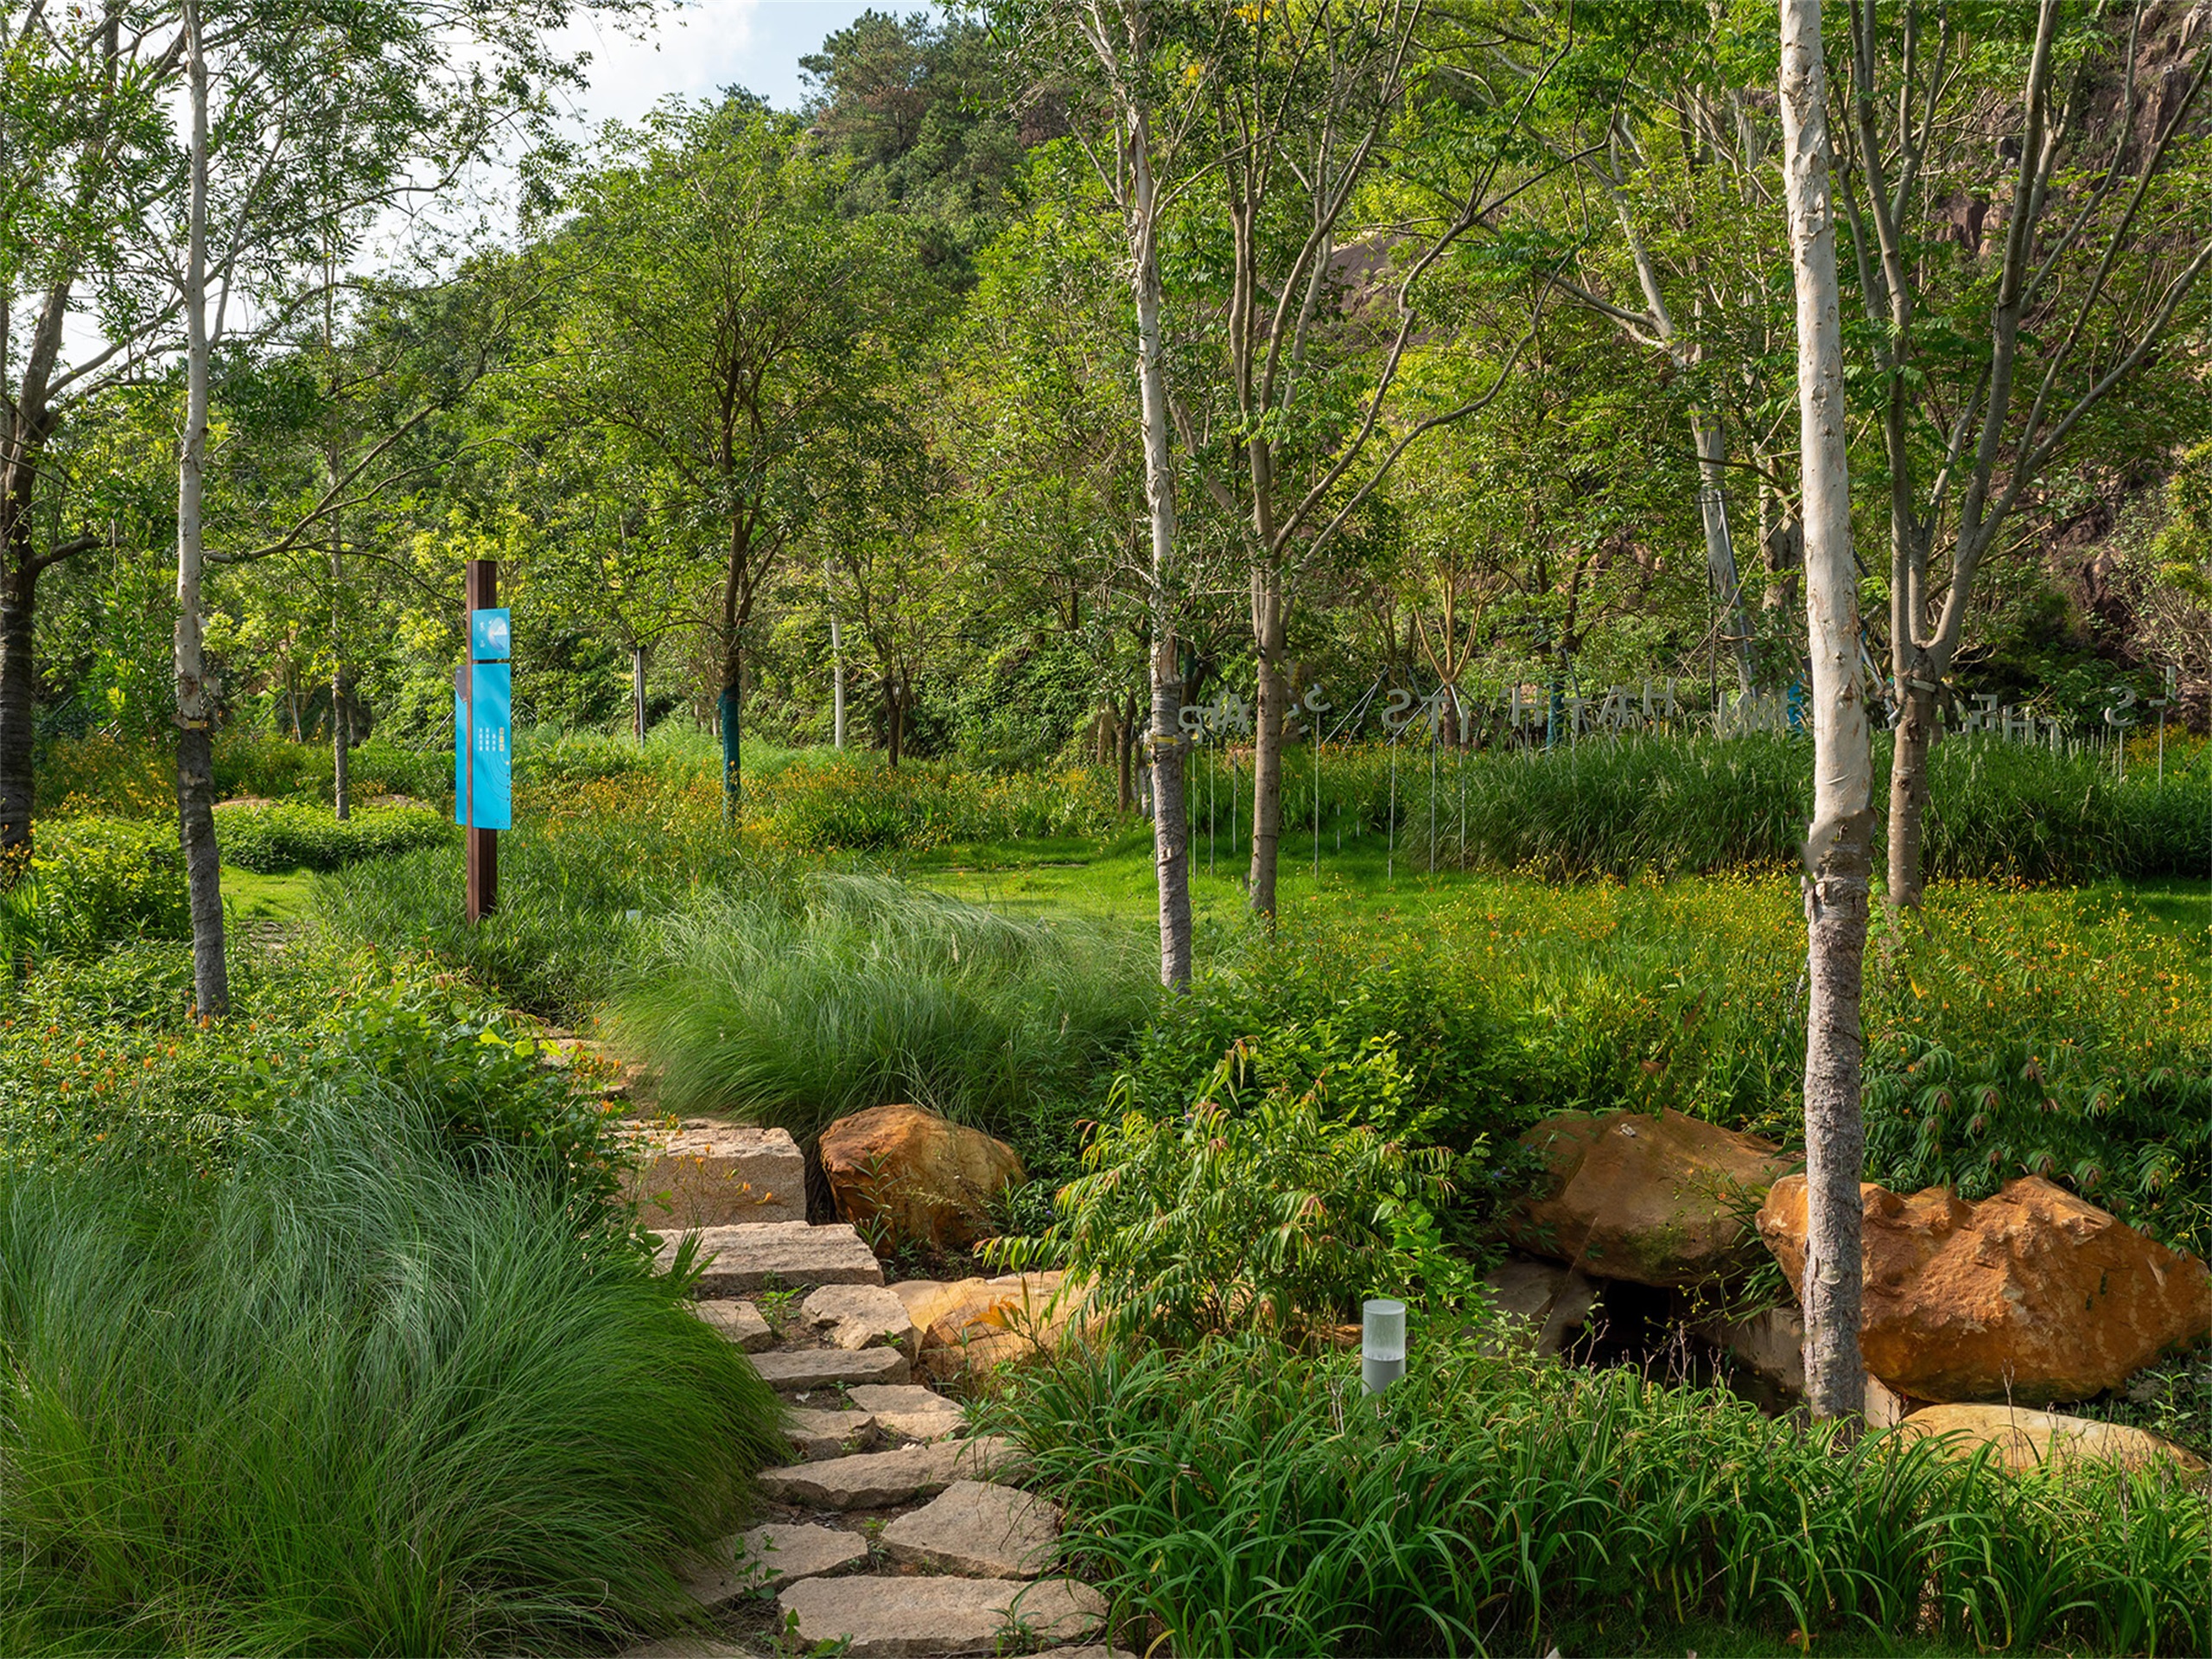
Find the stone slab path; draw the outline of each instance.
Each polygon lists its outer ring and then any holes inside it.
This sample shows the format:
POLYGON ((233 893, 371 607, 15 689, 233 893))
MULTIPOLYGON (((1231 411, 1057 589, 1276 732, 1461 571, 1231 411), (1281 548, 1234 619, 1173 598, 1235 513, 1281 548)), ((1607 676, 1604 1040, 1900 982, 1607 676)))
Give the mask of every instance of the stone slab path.
MULTIPOLYGON (((794 1462, 761 1471, 759 1487, 775 1519, 727 1539, 684 1569, 684 1587, 705 1612, 728 1623, 723 1635, 677 1637, 630 1649, 621 1659, 762 1659, 788 1622, 799 1649, 840 1643, 849 1659, 919 1659, 1049 1649, 1054 1659, 1131 1659, 1106 1639, 1107 1605, 1092 1587, 1056 1572, 1060 1515, 1050 1503, 1018 1487, 1027 1465, 1019 1446, 998 1436, 971 1435, 960 1403, 910 1379, 918 1325, 851 1227, 754 1222, 700 1229, 698 1249, 712 1258, 695 1290, 699 1316, 738 1348, 784 1398, 794 1462)), ((672 1263, 680 1239, 664 1235, 661 1265, 672 1263)))

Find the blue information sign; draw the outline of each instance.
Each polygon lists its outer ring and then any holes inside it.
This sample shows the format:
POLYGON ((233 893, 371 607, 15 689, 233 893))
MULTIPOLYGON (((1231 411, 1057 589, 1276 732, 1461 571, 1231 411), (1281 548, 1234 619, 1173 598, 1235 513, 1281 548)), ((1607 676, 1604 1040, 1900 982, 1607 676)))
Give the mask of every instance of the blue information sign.
POLYGON ((477 608, 470 613, 470 656, 474 661, 502 660, 511 658, 511 613, 507 608, 477 608))
POLYGON ((483 830, 503 830, 512 829, 512 664, 505 660, 480 660, 486 658, 505 658, 511 654, 510 613, 505 608, 483 608, 470 612, 470 653, 473 659, 455 675, 455 823, 483 830))

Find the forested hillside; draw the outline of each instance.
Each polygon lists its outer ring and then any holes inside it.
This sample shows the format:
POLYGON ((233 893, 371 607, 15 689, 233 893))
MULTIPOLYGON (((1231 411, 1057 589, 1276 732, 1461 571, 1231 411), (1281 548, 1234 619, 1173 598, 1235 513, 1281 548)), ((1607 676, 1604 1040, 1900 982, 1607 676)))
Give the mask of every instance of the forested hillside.
MULTIPOLYGON (((1793 369, 1770 8, 1670 4, 1382 6, 1302 35, 1294 20, 1193 7, 1153 54, 1160 337, 1177 537, 1167 567, 1150 556, 1123 133, 1077 7, 1010 1, 970 16, 868 14, 806 59, 807 107, 772 111, 739 88, 565 143, 537 118, 566 73, 505 17, 510 91, 471 109, 462 74, 428 56, 435 8, 390 4, 369 58, 391 94, 367 117, 294 86, 312 54, 217 79, 213 258, 231 308, 208 359, 203 607, 213 721, 308 741, 448 741, 463 557, 497 556, 516 618, 519 717, 575 728, 722 719, 782 742, 829 742, 841 663, 853 744, 994 766, 1128 753, 1145 720, 1147 640, 1172 613, 1185 701, 1325 685, 1341 718, 1371 686, 1586 694, 1654 680, 1694 708, 1802 680, 1793 369), (522 162, 518 204, 492 199, 387 259, 412 188, 495 156, 522 162), (289 200, 253 201, 251 127, 283 105, 335 137, 289 200)), ((2122 687, 2205 718, 2212 416, 2206 376, 2204 7, 2061 5, 2045 85, 2030 86, 2035 5, 1885 11, 1864 62, 1834 47, 1856 523, 1867 650, 1899 717, 1914 683, 1955 715, 1980 692, 2092 737, 2122 687)), ((154 112, 181 73, 156 47, 22 22, 9 49, 7 616, 0 712, 12 821, 34 745, 99 732, 137 744, 174 731, 178 460, 188 391, 176 257, 189 160, 154 112)))

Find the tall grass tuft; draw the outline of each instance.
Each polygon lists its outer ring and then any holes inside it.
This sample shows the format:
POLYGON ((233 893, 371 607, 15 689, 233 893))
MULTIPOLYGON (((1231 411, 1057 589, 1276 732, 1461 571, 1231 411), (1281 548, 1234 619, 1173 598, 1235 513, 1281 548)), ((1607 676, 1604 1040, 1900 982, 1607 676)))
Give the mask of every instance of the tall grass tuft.
POLYGON ((1017 918, 880 877, 817 874, 775 893, 704 893, 664 925, 635 981, 614 1001, 612 1021, 626 1047, 661 1069, 660 1103, 674 1111, 731 1111, 810 1140, 838 1115, 894 1101, 908 1101, 1012 1138, 1026 1152, 1073 1154, 1072 1125, 1034 1134, 1037 1102, 1084 1095, 1157 1004, 1156 980, 1142 940, 1135 931, 1097 925, 1017 918))
POLYGON ((2184 1655, 2212 1651, 2212 1500, 2171 1474, 2083 1470, 2024 1478, 1877 1434, 1847 1444, 1829 1426, 1770 1420, 1723 1391, 1662 1387, 1631 1370, 1576 1371, 1431 1334, 1415 1336, 1409 1374, 1377 1401, 1361 1397, 1355 1356, 1306 1357, 1261 1338, 1219 1340, 1187 1351, 1073 1355, 1014 1379, 996 1410, 1031 1451, 1041 1484, 1070 1513, 1063 1548, 1128 1615, 1149 1615, 1177 1654, 1640 1652, 1649 1630, 1706 1621, 1794 1638, 1801 1649, 1859 1653, 1912 1637, 1956 1649, 2184 1655))
POLYGON ((0 1175, 0 1337, 10 1385, 0 1427, 0 1539, 10 1580, 0 1606, 0 1649, 437 1654, 575 1649, 692 1620, 673 1573, 682 1553, 725 1534, 745 1510, 752 1471, 775 1451, 776 1401, 733 1347, 683 1309, 677 1281, 656 1277, 627 1232, 576 1229, 554 1184, 506 1172, 487 1148, 472 1177, 442 1154, 416 1102, 390 1090, 365 1100, 311 1095, 289 1125, 247 1141, 235 1164, 212 1179, 168 1173, 175 1166, 15 1167, 0 1175))

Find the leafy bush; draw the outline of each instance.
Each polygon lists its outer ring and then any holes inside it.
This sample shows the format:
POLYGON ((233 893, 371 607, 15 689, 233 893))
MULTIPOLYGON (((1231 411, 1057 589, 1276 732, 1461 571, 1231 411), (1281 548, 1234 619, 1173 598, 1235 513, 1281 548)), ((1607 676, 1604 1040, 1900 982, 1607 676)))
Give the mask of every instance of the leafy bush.
POLYGON ((287 1121, 297 1096, 321 1092, 348 1097, 402 1094, 459 1168, 475 1168, 489 1149, 510 1172, 531 1171, 584 1215, 601 1206, 617 1190, 620 1153, 601 1102, 575 1086, 569 1072, 537 1065, 537 1041, 488 1008, 426 981, 416 966, 341 965, 246 950, 233 953, 233 1014, 219 1023, 187 1020, 191 986, 188 955, 173 947, 143 945, 42 965, 18 984, 0 988, 0 1153, 10 1157, 112 1165, 124 1171, 156 1165, 204 1171, 225 1159, 241 1135, 287 1121))
POLYGON ((660 1070, 660 1103, 675 1112, 730 1111, 810 1140, 838 1115, 891 1102, 912 1102, 1006 1136, 1046 1167, 1068 1156, 1073 1123, 1039 1119, 1040 1106, 1087 1096, 1158 998, 1144 943, 1134 931, 1018 919, 880 878, 818 874, 747 896, 704 891, 658 927, 610 1017, 625 1046, 660 1070))
POLYGON ((359 808, 343 822, 334 818, 327 809, 284 804, 241 804, 223 807, 216 815, 219 845, 225 862, 254 872, 276 873, 302 868, 324 872, 365 860, 428 847, 458 844, 458 834, 445 814, 427 807, 359 808))
POLYGON ((462 1173, 404 1090, 346 1100, 311 1090, 281 1132, 248 1135, 215 1179, 151 1168, 10 1166, 0 1170, 0 1346, 10 1357, 10 1408, 0 1415, 0 1537, 12 1566, 0 1637, 9 1650, 507 1652, 618 1644, 629 1632, 697 1622, 675 1577, 677 1561, 738 1522, 756 1466, 779 1454, 777 1402, 734 1348, 687 1311, 680 1280, 657 1276, 628 1235, 588 1229, 501 1153, 462 1173))
POLYGON ((1724 1391, 1656 1386, 1632 1370, 1586 1372, 1491 1352, 1479 1334, 1427 1331, 1409 1343, 1408 1375, 1376 1402, 1360 1398, 1357 1356, 1303 1354, 1256 1336, 1182 1351, 1112 1350, 1013 1375, 995 1412, 1030 1451, 1039 1483, 1069 1513, 1063 1552, 1092 1573, 1121 1617, 1150 1617, 1174 1652, 1221 1655, 1642 1651, 1652 1630, 1700 1619, 1790 1638, 1802 1650, 1870 1651, 1915 1637, 1950 1646, 2133 1654, 2212 1651, 2212 1505, 2174 1475, 2094 1470, 2023 1477, 1877 1433, 1848 1444, 1832 1426, 1769 1420, 1724 1391))
POLYGON ((1453 1294, 1464 1288, 1466 1268, 1445 1252, 1435 1211, 1450 1195, 1448 1153, 1407 1144, 1423 1128, 1394 1049, 1377 1040, 1345 1065, 1328 1067, 1301 1093, 1279 1084, 1245 1109, 1231 1111, 1215 1097, 1229 1090, 1236 1058, 1224 1061, 1201 1099, 1179 1116, 1155 1117, 1129 1110, 1095 1126, 1083 1155, 1086 1173, 1060 1190, 1058 1221, 1046 1234, 988 1247, 1010 1265, 1051 1258, 1085 1283, 1109 1331, 1174 1342, 1251 1324, 1303 1337, 1351 1317, 1363 1294, 1453 1294))
MULTIPOLYGON (((1459 884, 1407 917, 1284 924, 1276 938, 1250 942, 1162 1007, 1128 1064, 1129 1103, 1153 1117, 1182 1110, 1227 1054, 1245 1054, 1224 1101, 1233 1101, 1262 1063, 1295 1089, 1376 1040, 1394 1050, 1428 1117, 1425 1135, 1464 1152, 1486 1138, 1491 1154, 1459 1164, 1453 1226, 1480 1225, 1528 1170, 1513 1137, 1551 1111, 1670 1109, 1792 1145, 1802 1135, 1803 921, 1798 897, 1784 882, 1732 877, 1560 887, 1520 878, 1459 884)), ((1945 1180, 1974 1198, 2024 1173, 2044 1173, 2171 1244, 2201 1252, 2212 1245, 2212 976, 2193 931, 2169 929, 2148 905, 2106 891, 1936 887, 1919 917, 1877 916, 1866 980, 1868 1178, 1904 1192, 1945 1180)))
POLYGON ((180 939, 190 937, 188 904, 181 851, 174 826, 100 817, 60 819, 40 826, 28 879, 0 896, 0 950, 10 957, 50 951, 85 952, 118 942, 139 939, 180 939))

